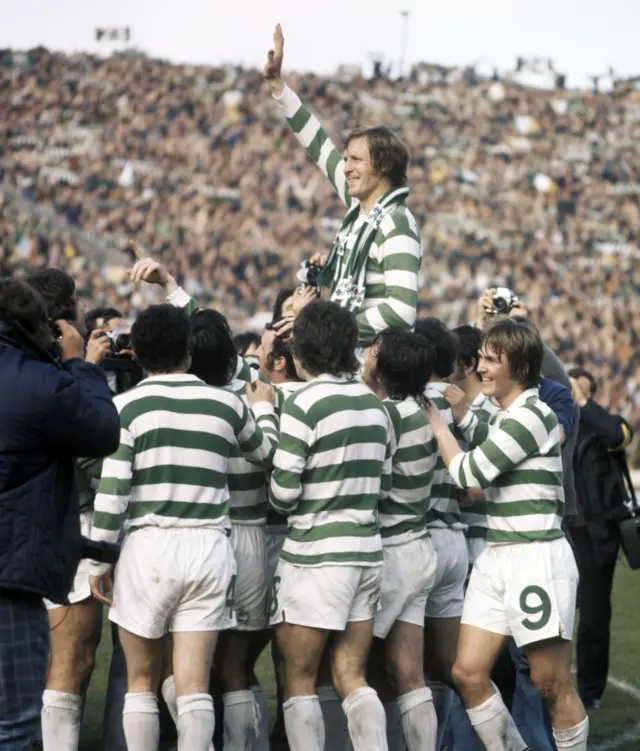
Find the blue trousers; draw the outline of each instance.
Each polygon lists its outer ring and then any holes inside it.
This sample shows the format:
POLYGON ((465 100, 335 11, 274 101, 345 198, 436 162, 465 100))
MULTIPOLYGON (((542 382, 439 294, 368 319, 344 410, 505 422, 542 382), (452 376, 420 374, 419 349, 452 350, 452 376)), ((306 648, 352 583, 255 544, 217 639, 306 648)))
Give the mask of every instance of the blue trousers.
POLYGON ((42 698, 46 683, 49 649, 49 623, 46 609, 40 597, 0 592, 0 751, 31 751, 33 744, 40 736, 42 698))

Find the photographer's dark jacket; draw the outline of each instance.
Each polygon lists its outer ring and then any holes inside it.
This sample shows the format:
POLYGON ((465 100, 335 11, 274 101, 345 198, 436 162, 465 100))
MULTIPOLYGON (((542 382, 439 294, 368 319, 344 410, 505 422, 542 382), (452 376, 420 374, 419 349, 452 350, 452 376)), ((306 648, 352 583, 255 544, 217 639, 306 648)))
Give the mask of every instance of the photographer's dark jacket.
POLYGON ((74 456, 102 457, 113 453, 119 445, 120 419, 110 395, 105 376, 99 367, 77 359, 60 366, 14 325, 0 321, 0 593, 15 591, 43 596, 57 603, 65 603, 81 556, 82 540, 80 533, 78 500, 74 477, 74 456))
POLYGON ((581 409, 578 436, 574 458, 574 467, 579 513, 574 523, 586 525, 592 542, 597 562, 602 565, 614 563, 617 556, 619 537, 618 522, 629 515, 625 503, 630 497, 625 451, 632 439, 633 433, 629 425, 622 417, 611 414, 590 398, 581 409))

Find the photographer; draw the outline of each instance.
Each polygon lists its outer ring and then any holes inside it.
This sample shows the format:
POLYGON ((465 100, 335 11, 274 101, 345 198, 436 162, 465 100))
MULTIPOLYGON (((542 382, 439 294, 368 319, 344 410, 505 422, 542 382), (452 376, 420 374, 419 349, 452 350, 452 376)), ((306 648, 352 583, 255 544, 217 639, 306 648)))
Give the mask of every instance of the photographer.
POLYGON ((594 376, 582 367, 569 370, 576 400, 581 408, 579 428, 574 462, 579 513, 572 520, 571 533, 582 584, 579 596, 580 617, 577 639, 577 672, 579 692, 587 708, 599 708, 602 695, 606 687, 609 663, 611 600, 613 580, 620 543, 619 521, 628 515, 625 503, 629 498, 630 489, 626 480, 628 473, 625 452, 633 437, 632 429, 623 418, 607 411, 595 401, 597 386, 594 376))
POLYGON ((130 341, 130 331, 121 312, 114 308, 96 308, 89 311, 85 316, 85 325, 89 336, 100 336, 106 338, 108 342, 107 353, 102 363, 102 368, 106 372, 110 390, 115 395, 128 391, 140 382, 144 378, 144 373, 133 357, 130 341))
POLYGON ((0 284, 0 387, 5 397, 0 404, 0 542, 0 621, 2 632, 0 643, 0 748, 15 751, 27 750, 38 734, 49 652, 49 623, 42 597, 63 605, 71 588, 82 552, 77 493, 74 477, 74 456, 102 457, 111 453, 118 445, 120 423, 103 374, 97 366, 83 361, 84 343, 79 333, 65 320, 54 321, 60 336, 55 342, 44 300, 29 284, 3 280, 0 284))
MULTIPOLYGON (((92 674, 96 649, 99 638, 102 609, 99 603, 91 597, 89 585, 88 560, 82 560, 79 566, 66 605, 45 600, 49 616, 50 634, 49 666, 46 689, 43 697, 42 738, 45 751, 57 751, 61 746, 67 749, 78 749, 83 696, 92 674)), ((114 394, 126 387, 109 368, 109 361, 113 358, 114 345, 111 329, 123 324, 121 313, 114 309, 95 309, 83 316, 84 306, 77 299, 75 282, 71 276, 57 269, 44 269, 28 277, 28 283, 41 294, 46 304, 50 319, 64 319, 80 333, 88 336, 85 360, 101 367, 106 375, 110 391, 114 394)), ((76 458, 75 480, 79 499, 81 533, 86 537, 90 537, 93 520, 93 504, 102 464, 100 459, 76 458)))

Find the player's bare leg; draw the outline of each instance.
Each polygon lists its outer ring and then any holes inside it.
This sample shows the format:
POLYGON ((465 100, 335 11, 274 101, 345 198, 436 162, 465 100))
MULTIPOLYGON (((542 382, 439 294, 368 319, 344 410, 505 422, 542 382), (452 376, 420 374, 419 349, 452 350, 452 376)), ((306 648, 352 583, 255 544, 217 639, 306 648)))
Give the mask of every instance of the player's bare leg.
POLYGON ((252 644, 254 637, 254 632, 230 630, 221 633, 216 658, 216 666, 221 684, 224 707, 224 748, 230 751, 242 751, 246 748, 255 746, 260 734, 259 722, 260 716, 252 689, 253 667, 251 660, 252 644))
POLYGON ((453 679, 465 705, 471 723, 481 740, 487 748, 497 751, 525 751, 527 747, 520 736, 512 719, 499 693, 490 678, 492 668, 507 640, 506 636, 485 630, 466 624, 461 624, 457 656, 452 672, 453 679))
POLYGON ((452 691, 454 684, 451 673, 456 657, 460 625, 460 617, 441 618, 427 617, 425 621, 424 638, 424 667, 427 684, 431 690, 439 728, 442 732, 447 719, 453 695, 452 691))
POLYGON ((121 627, 119 631, 120 641, 124 652, 127 666, 127 685, 128 689, 125 699, 123 713, 123 722, 128 751, 157 751, 160 732, 158 706, 156 693, 161 674, 163 659, 163 639, 150 640, 132 633, 121 627))
POLYGON ((383 706, 375 690, 368 685, 365 674, 368 656, 372 645, 374 620, 370 619, 365 621, 356 621, 348 623, 345 631, 338 636, 332 652, 332 677, 334 686, 343 702, 343 708, 347 717, 350 736, 355 751, 387 751, 386 728, 386 718, 383 706))
POLYGON ((423 669, 424 651, 424 630, 421 626, 401 621, 396 621, 384 642, 384 666, 385 676, 395 695, 402 719, 402 726, 406 743, 410 751, 434 751, 436 746, 437 720, 430 689, 426 687, 423 669))
POLYGON ((213 701, 209 691, 210 678, 218 636, 216 631, 184 632, 173 632, 173 666, 178 708, 178 747, 195 751, 208 751, 211 745, 215 719, 213 701))
POLYGON ((328 631, 285 623, 281 623, 276 626, 276 636, 278 649, 283 658, 282 671, 284 694, 285 701, 283 706, 287 736, 291 751, 325 751, 325 732, 321 709, 316 690, 316 683, 319 665, 328 636, 328 631))
POLYGON ((83 601, 68 606, 49 610, 50 638, 49 667, 46 688, 43 698, 42 731, 44 751, 67 751, 78 748, 81 728, 83 694, 88 684, 94 665, 102 606, 91 597, 83 601))
POLYGON ((570 672, 571 641, 556 638, 524 646, 529 660, 532 680, 545 704, 551 717, 556 744, 559 750, 569 748, 578 751, 586 751, 589 726, 585 709, 575 689, 570 672))

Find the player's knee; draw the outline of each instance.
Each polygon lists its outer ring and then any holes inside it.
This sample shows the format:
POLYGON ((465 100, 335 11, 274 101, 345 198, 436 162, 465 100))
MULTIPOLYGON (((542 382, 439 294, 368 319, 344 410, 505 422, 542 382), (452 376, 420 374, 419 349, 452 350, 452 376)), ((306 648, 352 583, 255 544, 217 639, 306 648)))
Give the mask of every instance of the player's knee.
POLYGON ((551 709, 555 704, 561 689, 561 684, 554 676, 546 675, 538 675, 532 674, 531 676, 533 684, 535 685, 542 700, 548 709, 551 709))
POLYGON ((224 692, 246 690, 251 686, 251 677, 252 671, 247 659, 236 652, 232 651, 223 657, 219 664, 219 675, 223 688, 224 692))
POLYGON ((79 693, 88 682, 92 674, 95 662, 96 640, 86 638, 83 634, 76 632, 70 632, 63 647, 57 645, 51 649, 51 662, 48 680, 48 685, 54 685, 59 690, 63 690, 73 693, 79 693))
POLYGON ((477 689, 488 681, 488 676, 476 668, 460 660, 456 660, 453 665, 451 671, 452 680, 457 689, 462 693, 468 693, 477 689))
POLYGON ((364 666, 355 661, 342 659, 338 657, 332 660, 331 667, 331 674, 333 685, 340 696, 346 696, 350 694, 353 686, 362 682, 365 677, 365 673, 364 666))
POLYGON ((384 676, 386 680, 397 694, 405 693, 411 690, 410 686, 417 686, 424 685, 424 675, 421 664, 417 661, 410 659, 411 655, 400 652, 385 655, 384 668, 384 676))
POLYGON ((78 647, 75 658, 75 669, 79 679, 84 684, 89 680, 93 671, 95 663, 96 644, 95 640, 91 638, 82 640, 78 647))

